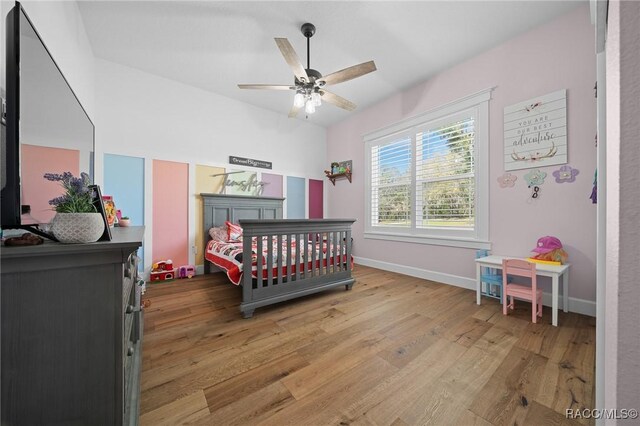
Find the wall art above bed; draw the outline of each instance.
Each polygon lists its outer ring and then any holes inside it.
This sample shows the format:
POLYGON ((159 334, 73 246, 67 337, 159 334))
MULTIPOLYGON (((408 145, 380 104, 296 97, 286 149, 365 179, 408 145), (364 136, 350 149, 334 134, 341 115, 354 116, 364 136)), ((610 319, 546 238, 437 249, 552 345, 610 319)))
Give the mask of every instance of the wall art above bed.
POLYGON ((549 166, 568 163, 567 150, 566 99, 566 90, 562 89, 555 92, 514 104, 504 108, 504 170, 508 171, 549 166))

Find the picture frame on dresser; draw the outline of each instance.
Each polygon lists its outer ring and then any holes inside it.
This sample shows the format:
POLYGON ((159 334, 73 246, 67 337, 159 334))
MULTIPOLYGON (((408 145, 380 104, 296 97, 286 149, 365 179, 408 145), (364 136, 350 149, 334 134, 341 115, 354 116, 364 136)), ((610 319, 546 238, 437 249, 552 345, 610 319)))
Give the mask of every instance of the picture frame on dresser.
POLYGON ((112 237, 111 230, 108 221, 104 204, 104 202, 99 185, 90 185, 89 187, 93 192, 93 204, 97 212, 101 214, 105 227, 105 229, 102 235, 98 241, 111 241, 112 237))

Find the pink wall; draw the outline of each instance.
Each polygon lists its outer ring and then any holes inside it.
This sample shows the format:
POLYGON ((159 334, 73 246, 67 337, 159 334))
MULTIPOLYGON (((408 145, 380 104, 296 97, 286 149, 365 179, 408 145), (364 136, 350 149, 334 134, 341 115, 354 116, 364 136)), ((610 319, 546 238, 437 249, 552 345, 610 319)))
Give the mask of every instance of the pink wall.
MULTIPOLYGON (((361 257, 470 278, 475 277, 474 250, 448 247, 363 239, 364 219, 364 174, 364 148, 363 135, 411 116, 417 115, 480 90, 495 86, 490 103, 490 237, 493 253, 527 256, 540 236, 554 235, 561 239, 569 253, 572 265, 570 296, 595 301, 595 207, 589 200, 596 161, 594 138, 596 130, 596 106, 593 87, 596 80, 596 61, 593 30, 589 15, 589 8, 586 4, 570 13, 445 71, 418 85, 383 101, 328 129, 328 158, 353 158, 353 184, 333 187, 328 195, 329 217, 358 217, 354 227, 354 255, 361 257), (574 184, 544 183, 542 198, 535 204, 526 203, 529 193, 522 178, 526 170, 514 172, 520 177, 515 189, 500 190, 495 179, 503 173, 503 110, 505 106, 558 90, 567 88, 569 164, 581 171, 574 184)), ((549 175, 557 166, 544 169, 549 175)))
POLYGON ((182 163, 158 160, 153 160, 153 227, 152 234, 153 238, 152 256, 153 262, 170 259, 173 261, 175 268, 188 263, 189 227, 188 210, 189 194, 188 196, 189 177, 188 164, 182 163))
POLYGON ((31 206, 31 215, 39 223, 48 223, 56 215, 48 201, 61 195, 64 191, 59 182, 46 181, 43 176, 46 173, 62 173, 66 171, 70 172, 75 176, 79 176, 80 155, 78 150, 74 150, 21 144, 21 204, 31 206))
POLYGON ((319 219, 323 218, 323 213, 324 209, 323 202, 324 198, 323 191, 324 182, 321 180, 309 179, 309 219, 319 219))

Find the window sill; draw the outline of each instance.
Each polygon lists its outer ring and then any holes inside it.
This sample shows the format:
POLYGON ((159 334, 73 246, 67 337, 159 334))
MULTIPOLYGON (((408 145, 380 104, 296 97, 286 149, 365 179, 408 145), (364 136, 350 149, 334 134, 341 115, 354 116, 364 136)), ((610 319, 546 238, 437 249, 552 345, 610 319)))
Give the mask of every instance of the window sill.
POLYGON ((475 249, 491 249, 491 242, 481 240, 464 238, 446 237, 422 236, 374 232, 364 232, 364 239, 373 239, 412 243, 429 245, 433 245, 455 247, 475 249))

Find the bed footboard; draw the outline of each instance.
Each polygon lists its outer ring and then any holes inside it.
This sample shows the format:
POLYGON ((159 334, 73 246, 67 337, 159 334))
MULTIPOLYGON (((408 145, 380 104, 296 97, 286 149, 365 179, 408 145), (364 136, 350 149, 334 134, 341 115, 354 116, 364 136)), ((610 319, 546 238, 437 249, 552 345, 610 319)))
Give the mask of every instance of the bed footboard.
POLYGON ((352 252, 351 227, 356 219, 309 219, 305 220, 289 219, 281 220, 239 220, 240 224, 243 229, 243 250, 244 268, 250 268, 248 260, 254 256, 252 242, 254 238, 257 245, 256 253, 262 253, 264 248, 268 249, 266 256, 255 256, 257 280, 245 270, 243 274, 241 312, 245 318, 251 317, 256 308, 292 299, 343 285, 348 291, 353 284, 351 256, 352 252))

